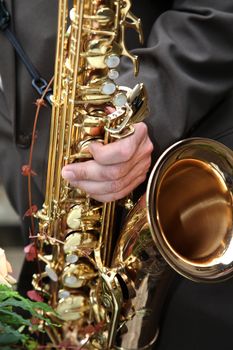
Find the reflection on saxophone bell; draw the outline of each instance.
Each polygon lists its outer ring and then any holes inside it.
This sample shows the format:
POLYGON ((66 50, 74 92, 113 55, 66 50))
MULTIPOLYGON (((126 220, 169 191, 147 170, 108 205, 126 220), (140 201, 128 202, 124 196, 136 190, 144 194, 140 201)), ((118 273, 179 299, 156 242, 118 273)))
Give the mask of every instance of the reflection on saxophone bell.
POLYGON ((114 266, 122 267, 121 273, 131 294, 129 298, 131 306, 134 311, 134 317, 127 322, 127 332, 120 335, 120 349, 150 349, 157 337, 156 328, 149 325, 158 323, 161 310, 172 273, 171 268, 185 277, 197 282, 213 282, 220 281, 230 278, 233 274, 232 251, 233 247, 232 238, 232 230, 233 216, 232 212, 233 158, 233 153, 229 148, 214 140, 199 138, 194 138, 177 142, 165 151, 157 161, 150 176, 146 192, 129 214, 116 249, 113 262, 114 266))
POLYGON ((83 162, 92 158, 87 148, 92 141, 106 144, 120 138, 126 137, 133 132, 132 124, 143 119, 147 111, 147 98, 143 84, 137 84, 133 89, 116 85, 121 55, 126 56, 133 61, 135 74, 138 70, 137 57, 129 53, 125 45, 125 31, 128 27, 136 29, 142 38, 140 22, 130 11, 131 0, 74 0, 72 8, 68 12, 68 0, 59 0, 58 33, 54 83, 52 100, 53 104, 45 200, 43 207, 37 214, 39 225, 37 244, 40 272, 34 275, 33 284, 58 314, 55 323, 61 322, 61 328, 44 327, 55 347, 64 344, 64 349, 73 346, 83 349, 150 349, 157 337, 160 310, 165 296, 164 290, 170 282, 170 277, 173 273, 169 265, 188 278, 199 281, 221 280, 228 277, 232 270, 231 256, 232 214, 232 153, 222 145, 206 139, 196 139, 186 140, 171 147, 159 159, 151 175, 147 192, 129 213, 115 249, 114 242, 117 203, 99 203, 77 188, 72 188, 61 176, 62 166, 75 162, 83 162))

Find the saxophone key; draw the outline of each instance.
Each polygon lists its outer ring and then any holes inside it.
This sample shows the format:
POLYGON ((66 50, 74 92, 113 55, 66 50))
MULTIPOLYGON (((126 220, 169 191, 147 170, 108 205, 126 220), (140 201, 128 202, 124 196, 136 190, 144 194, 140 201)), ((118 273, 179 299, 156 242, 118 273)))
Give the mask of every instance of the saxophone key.
POLYGON ((110 69, 118 67, 120 63, 120 57, 118 55, 112 54, 110 55, 105 58, 105 62, 108 68, 110 68, 110 69))
POLYGON ((88 284, 90 280, 94 279, 97 275, 97 273, 94 268, 93 265, 83 259, 83 261, 80 261, 76 264, 72 264, 66 267, 62 276, 63 285, 66 287, 71 288, 80 288, 87 285, 88 284))
POLYGON ((101 26, 105 26, 110 24, 113 23, 115 15, 113 10, 108 7, 104 6, 102 7, 101 7, 97 10, 95 18, 101 26))
POLYGON ((108 73, 108 77, 112 80, 115 80, 119 78, 119 72, 115 69, 110 69, 108 73))
POLYGON ((95 248, 98 241, 98 237, 95 233, 79 232, 74 232, 67 237, 64 244, 64 250, 65 254, 71 254, 76 252, 80 249, 91 249, 91 250, 95 248))
POLYGON ((137 18, 131 11, 129 11, 126 17, 126 19, 124 23, 126 27, 134 29, 138 33, 139 37, 140 44, 143 44, 144 40, 144 37, 142 27, 141 19, 137 18))
POLYGON ((113 81, 109 80, 110 81, 107 81, 103 84, 101 88, 101 92, 106 95, 111 95, 115 93, 117 87, 116 86, 113 81))
POLYGON ((57 282, 58 280, 58 276, 55 270, 56 269, 53 269, 50 265, 46 265, 45 267, 45 271, 47 274, 47 275, 53 282, 57 282))
POLYGON ((90 306, 89 303, 88 298, 80 293, 80 294, 76 295, 72 295, 66 298, 61 299, 58 304, 56 310, 61 319, 67 321, 75 321, 85 317, 89 314, 90 310, 90 306))
POLYGON ((68 227, 74 230, 76 230, 80 228, 81 223, 82 211, 82 207, 79 205, 75 205, 70 211, 67 216, 67 223, 68 227))
POLYGON ((62 289, 58 291, 58 298, 59 300, 68 298, 71 294, 68 290, 62 289))
POLYGON ((78 255, 74 254, 69 254, 67 255, 66 256, 66 262, 69 264, 75 264, 78 260, 79 259, 78 255))

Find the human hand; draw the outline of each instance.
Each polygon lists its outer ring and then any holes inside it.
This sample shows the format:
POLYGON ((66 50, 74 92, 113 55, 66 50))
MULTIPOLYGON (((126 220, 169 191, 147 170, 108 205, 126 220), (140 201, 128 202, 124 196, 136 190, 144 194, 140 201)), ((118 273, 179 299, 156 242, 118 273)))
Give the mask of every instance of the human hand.
POLYGON ((151 163, 151 154, 153 150, 153 145, 149 137, 146 124, 142 123, 134 124, 135 130, 134 134, 106 145, 100 143, 94 142, 89 146, 89 150, 93 156, 93 160, 66 165, 62 170, 62 175, 72 186, 77 187, 89 194, 93 198, 101 202, 108 202, 117 200, 126 196, 145 180, 149 168, 151 163))

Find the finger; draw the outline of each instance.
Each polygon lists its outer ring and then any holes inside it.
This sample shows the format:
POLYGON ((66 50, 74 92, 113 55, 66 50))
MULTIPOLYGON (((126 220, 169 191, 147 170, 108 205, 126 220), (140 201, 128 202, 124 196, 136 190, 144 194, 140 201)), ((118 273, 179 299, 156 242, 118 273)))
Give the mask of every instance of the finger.
POLYGON ((146 177, 146 175, 142 175, 134 179, 134 181, 128 186, 121 191, 120 192, 102 195, 91 195, 92 198, 100 202, 110 202, 115 201, 121 199, 125 197, 129 194, 137 187, 143 182, 145 181, 146 177))
POLYGON ((89 145, 89 149, 92 154, 94 159, 99 163, 104 165, 111 164, 115 164, 128 161, 131 159, 139 147, 139 146, 148 136, 147 127, 145 123, 139 123, 134 125, 135 130, 134 134, 128 137, 122 139, 118 141, 104 145, 96 142, 89 145))
POLYGON ((134 160, 119 164, 111 165, 102 165, 93 160, 83 162, 70 164, 63 167, 62 171, 62 175, 64 179, 70 182, 90 180, 95 181, 105 181, 116 180, 124 176, 129 173, 130 169, 134 166, 134 160))
POLYGON ((100 182, 94 181, 75 181, 70 183, 73 187, 77 187, 82 190, 89 194, 90 196, 94 195, 98 195, 116 193, 120 192, 126 188, 134 181, 135 177, 141 176, 146 174, 150 166, 150 160, 146 159, 143 160, 143 161, 136 164, 127 175, 118 179, 111 181, 104 181, 100 182))
POLYGON ((138 162, 151 159, 151 154, 153 146, 149 138, 141 145, 140 149, 136 153, 129 161, 111 165, 106 165, 98 164, 96 161, 92 160, 84 162, 70 164, 65 166, 62 170, 62 174, 63 178, 70 182, 78 181, 83 180, 91 180, 96 181, 115 180, 120 178, 126 175, 138 162))

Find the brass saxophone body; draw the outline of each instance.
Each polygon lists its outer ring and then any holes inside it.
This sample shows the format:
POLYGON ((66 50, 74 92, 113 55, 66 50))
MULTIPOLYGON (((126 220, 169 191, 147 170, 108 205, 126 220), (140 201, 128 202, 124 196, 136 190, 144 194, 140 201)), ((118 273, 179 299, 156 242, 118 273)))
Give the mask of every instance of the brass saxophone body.
POLYGON ((116 203, 99 203, 77 188, 73 188, 61 177, 61 171, 64 165, 75 162, 82 162, 92 158, 87 148, 92 141, 105 144, 127 136, 134 132, 132 124, 143 119, 147 109, 147 101, 143 84, 138 84, 132 89, 115 84, 119 74, 118 69, 121 55, 127 56, 132 60, 135 74, 139 71, 137 58, 129 53, 125 45, 125 31, 128 27, 136 29, 142 38, 140 22, 130 11, 131 2, 127 0, 74 0, 70 9, 68 0, 59 0, 58 31, 54 81, 52 101, 52 113, 45 201, 43 207, 37 214, 39 229, 37 243, 40 272, 33 277, 34 288, 42 293, 56 312, 63 325, 60 329, 46 329, 53 343, 57 345, 67 341, 73 346, 85 346, 85 349, 107 349, 113 346, 119 325, 121 304, 123 298, 120 283, 116 277, 116 271, 111 271, 112 238, 116 203))
POLYGON ((62 167, 67 164, 92 159, 87 147, 92 141, 107 143, 129 135, 133 132, 132 124, 143 119, 147 109, 147 100, 143 85, 139 84, 132 89, 115 84, 118 74, 118 66, 122 55, 128 56, 133 61, 135 75, 138 70, 137 59, 127 51, 124 40, 126 28, 134 28, 141 33, 140 22, 130 11, 131 0, 74 0, 72 8, 68 12, 68 0, 59 0, 58 33, 48 167, 45 202, 39 214, 38 255, 41 272, 35 275, 33 282, 35 289, 44 294, 62 322, 62 327, 46 329, 54 345, 65 344, 88 350, 103 349, 134 350, 152 349, 158 335, 158 311, 162 306, 161 300, 165 298, 164 289, 169 283, 172 272, 169 266, 185 276, 197 281, 211 281, 229 278, 232 274, 232 172, 233 152, 217 142, 206 139, 188 139, 175 144, 162 154, 155 166, 150 177, 147 191, 129 213, 115 249, 113 245, 113 229, 117 203, 100 204, 77 188, 71 188, 61 175, 62 167))

